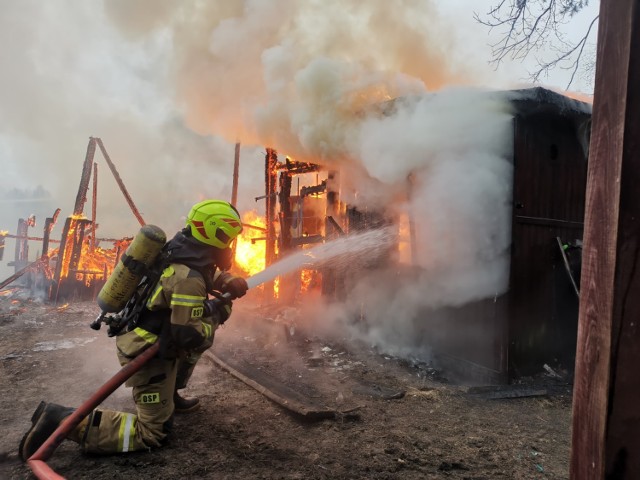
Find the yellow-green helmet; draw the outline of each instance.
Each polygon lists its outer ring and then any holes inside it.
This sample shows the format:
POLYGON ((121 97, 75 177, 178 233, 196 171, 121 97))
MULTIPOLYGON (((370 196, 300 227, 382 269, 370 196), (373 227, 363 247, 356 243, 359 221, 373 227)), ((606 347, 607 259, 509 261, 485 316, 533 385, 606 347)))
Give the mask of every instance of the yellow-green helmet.
POLYGON ((210 199, 198 203, 191 208, 187 218, 186 225, 190 227, 192 236, 199 241, 205 244, 222 249, 228 248, 231 243, 242 231, 242 224, 239 213, 230 203, 220 200, 214 200, 210 199))

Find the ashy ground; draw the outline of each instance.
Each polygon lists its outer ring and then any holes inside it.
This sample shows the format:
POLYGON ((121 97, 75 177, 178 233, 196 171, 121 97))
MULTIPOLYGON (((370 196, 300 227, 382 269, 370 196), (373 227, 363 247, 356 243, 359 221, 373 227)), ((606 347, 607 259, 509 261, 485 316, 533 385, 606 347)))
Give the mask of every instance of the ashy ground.
MULTIPOLYGON (((495 479, 568 479, 571 397, 570 386, 556 383, 548 395, 496 400, 446 382, 431 368, 406 363, 340 339, 310 337, 289 326, 265 318, 264 310, 247 304, 237 307, 232 319, 218 332, 212 352, 220 357, 205 356, 185 393, 200 397, 202 406, 196 413, 176 417, 175 431, 166 447, 151 452, 104 456, 82 454, 75 443, 64 442, 47 463, 64 478, 98 480, 120 478, 171 479, 495 479), (336 411, 321 418, 309 418, 292 413, 267 395, 273 391, 288 392, 322 412, 336 411), (215 358, 222 358, 276 384, 260 392, 219 366, 215 358)), ((113 341, 103 330, 96 332, 87 326, 99 313, 94 303, 78 303, 58 307, 21 298, 18 290, 0 296, 0 427, 0 479, 34 479, 30 469, 19 460, 16 447, 30 423, 30 415, 41 400, 77 407, 118 370, 113 341)), ((104 402, 105 407, 134 411, 129 390, 122 387, 104 402)))

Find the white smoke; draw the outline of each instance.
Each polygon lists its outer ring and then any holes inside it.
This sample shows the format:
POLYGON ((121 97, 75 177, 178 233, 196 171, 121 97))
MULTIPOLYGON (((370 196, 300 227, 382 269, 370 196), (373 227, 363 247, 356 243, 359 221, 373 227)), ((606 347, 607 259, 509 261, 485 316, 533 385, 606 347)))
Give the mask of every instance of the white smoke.
MULTIPOLYGON (((361 160, 369 176, 367 188, 353 193, 353 201, 409 215, 414 225, 415 251, 413 268, 399 275, 394 271, 378 271, 361 279, 355 291, 351 292, 342 310, 333 307, 333 315, 342 322, 352 325, 354 318, 366 317, 365 330, 362 323, 356 325, 358 335, 389 352, 405 355, 411 354, 425 357, 425 342, 419 339, 429 330, 431 313, 442 307, 458 307, 477 300, 495 297, 505 292, 508 285, 512 178, 512 114, 510 105, 498 95, 479 90, 461 89, 446 89, 434 95, 413 96, 396 102, 386 114, 369 116, 359 124, 350 144, 350 156, 361 160)), ((431 333, 431 338, 447 336, 441 331, 431 333)))
MULTIPOLYGON (((505 252, 508 244, 509 184, 509 111, 504 104, 477 91, 445 88, 482 82, 481 70, 467 55, 458 54, 455 26, 439 13, 434 0, 393 0, 376 2, 312 0, 231 0, 219 3, 190 0, 54 0, 45 3, 27 0, 3 5, 0 27, 3 74, 0 78, 0 161, 3 171, 0 189, 30 190, 41 184, 51 196, 50 212, 59 206, 68 215, 74 202, 89 136, 101 137, 124 182, 146 221, 171 231, 179 227, 190 205, 205 197, 230 198, 234 142, 242 141, 239 209, 256 208, 252 197, 264 194, 262 149, 267 145, 301 160, 316 161, 340 170, 344 202, 378 208, 394 205, 415 219, 420 274, 411 286, 401 283, 370 299, 366 292, 353 298, 356 306, 365 303, 378 313, 368 315, 374 337, 400 345, 402 339, 389 334, 388 316, 393 313, 395 330, 402 333, 423 306, 456 305, 491 295, 505 288, 505 252), (397 97, 406 97, 384 113, 376 112, 376 105, 397 97)), ((131 235, 138 227, 99 153, 99 236, 131 235)), ((0 229, 29 214, 16 208, 2 214, 0 229)))

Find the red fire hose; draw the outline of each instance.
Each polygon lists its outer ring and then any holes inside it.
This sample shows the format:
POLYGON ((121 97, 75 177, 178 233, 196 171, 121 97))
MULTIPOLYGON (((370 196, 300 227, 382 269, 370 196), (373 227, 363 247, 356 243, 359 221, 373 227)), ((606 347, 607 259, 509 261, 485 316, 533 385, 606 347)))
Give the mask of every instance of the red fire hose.
POLYGON ((38 479, 49 480, 64 480, 64 477, 60 476, 45 463, 51 457, 56 449, 73 429, 101 403, 146 363, 155 356, 159 348, 159 341, 125 366, 100 388, 85 402, 59 425, 53 433, 26 462, 38 479))

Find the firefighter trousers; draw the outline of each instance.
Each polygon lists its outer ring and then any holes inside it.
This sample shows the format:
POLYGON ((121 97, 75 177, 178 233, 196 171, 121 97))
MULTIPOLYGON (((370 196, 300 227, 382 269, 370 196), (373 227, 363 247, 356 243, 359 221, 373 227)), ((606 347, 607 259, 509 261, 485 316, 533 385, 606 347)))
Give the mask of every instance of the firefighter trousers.
POLYGON ((173 395, 175 391, 177 367, 177 361, 154 358, 127 381, 126 385, 132 388, 133 397, 136 407, 136 414, 103 409, 95 409, 77 428, 68 438, 77 441, 85 452, 106 454, 144 450, 160 447, 171 430, 174 410, 173 395))

